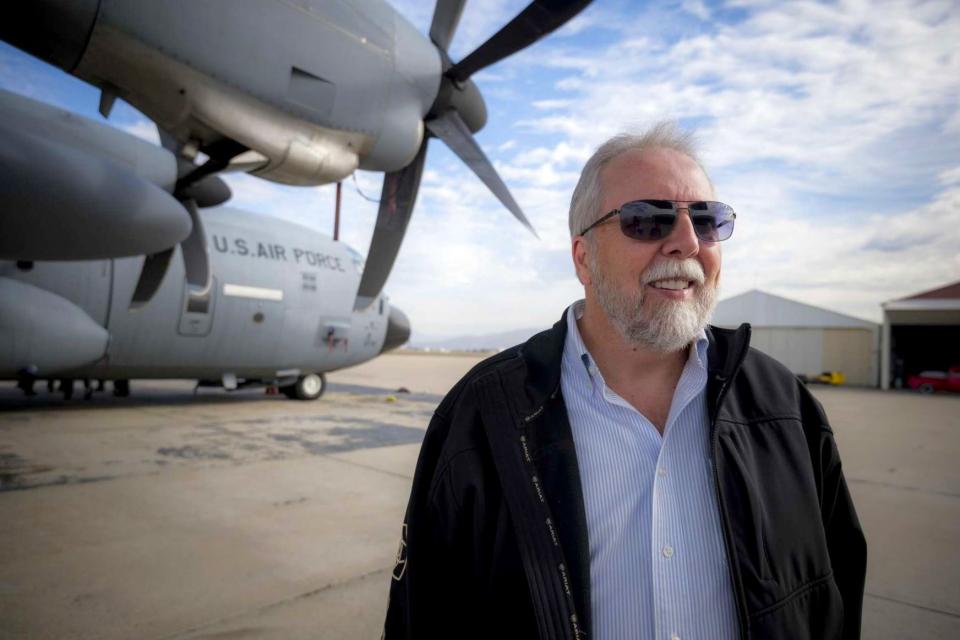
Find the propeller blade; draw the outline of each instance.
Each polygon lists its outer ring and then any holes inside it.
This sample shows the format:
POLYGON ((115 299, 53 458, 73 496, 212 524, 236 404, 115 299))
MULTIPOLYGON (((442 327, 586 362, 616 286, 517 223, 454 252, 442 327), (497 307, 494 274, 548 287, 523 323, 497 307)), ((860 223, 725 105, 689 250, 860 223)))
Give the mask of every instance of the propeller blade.
POLYGON ((538 238, 537 233, 514 199, 498 174, 473 137, 468 127, 455 111, 448 111, 440 117, 426 121, 426 125, 430 132, 445 142, 450 148, 481 180, 513 215, 538 238))
MULTIPOLYGON (((207 246, 205 231, 196 200, 187 199, 180 202, 191 217, 192 227, 191 233, 180 243, 188 294, 187 311, 193 313, 205 313, 209 312, 213 286, 213 278, 207 246)), ((166 275, 175 247, 146 256, 129 306, 129 310, 136 310, 146 305, 156 295, 166 275)))
POLYGON ((355 310, 367 308, 381 292, 392 268, 404 237, 414 207, 426 156, 428 139, 425 135, 418 153, 409 165, 398 171, 387 173, 384 178, 377 220, 359 287, 355 304, 355 310))
POLYGON ((465 2, 465 0, 437 0, 430 30, 430 37, 436 46, 444 51, 448 50, 453 36, 459 22, 465 2))
POLYGON ((139 278, 129 306, 130 310, 139 309, 148 303, 159 289, 165 275, 175 248, 171 248, 160 252, 147 255, 142 266, 139 278))
POLYGON ((446 76, 462 82, 481 69, 493 64, 530 45, 560 27, 589 5, 592 0, 535 0, 510 22, 465 58, 448 70, 446 76))
POLYGON ((185 276, 188 286, 188 296, 187 311, 195 313, 208 313, 212 289, 212 274, 207 246, 207 241, 202 220, 195 200, 189 199, 182 202, 190 216, 193 224, 193 228, 190 235, 181 242, 182 255, 185 271, 185 276))

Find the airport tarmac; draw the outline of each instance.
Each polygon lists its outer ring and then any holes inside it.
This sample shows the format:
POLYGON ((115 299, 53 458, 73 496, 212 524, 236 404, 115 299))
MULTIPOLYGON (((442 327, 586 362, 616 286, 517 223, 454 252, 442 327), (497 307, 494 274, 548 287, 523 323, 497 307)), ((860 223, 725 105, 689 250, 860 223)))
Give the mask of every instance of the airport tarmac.
MULTIPOLYGON (((123 400, 104 394, 68 402, 45 392, 28 400, 10 384, 0 385, 0 638, 379 638, 405 504, 423 431, 441 395, 478 357, 387 355, 365 365, 331 375, 329 392, 318 402, 298 402, 252 389, 233 393, 204 388, 194 397, 192 384, 184 381, 133 381, 133 396, 123 400)), ((960 638, 960 396, 812 387, 834 424, 845 470, 869 542, 869 567, 864 612, 864 639, 960 638)))

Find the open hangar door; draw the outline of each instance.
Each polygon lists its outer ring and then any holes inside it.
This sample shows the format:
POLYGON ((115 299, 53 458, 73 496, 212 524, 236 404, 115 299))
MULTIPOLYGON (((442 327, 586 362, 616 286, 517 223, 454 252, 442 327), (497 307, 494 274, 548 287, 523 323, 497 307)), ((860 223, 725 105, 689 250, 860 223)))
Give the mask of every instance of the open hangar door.
POLYGON ((884 389, 905 387, 908 376, 929 370, 945 371, 952 366, 960 365, 960 281, 953 284, 906 298, 883 303, 884 321, 882 339, 882 385, 884 389))
POLYGON ((948 326, 893 325, 891 329, 891 359, 893 367, 893 378, 892 385, 897 388, 905 385, 909 376, 930 370, 945 371, 950 367, 960 364, 960 325, 948 326))

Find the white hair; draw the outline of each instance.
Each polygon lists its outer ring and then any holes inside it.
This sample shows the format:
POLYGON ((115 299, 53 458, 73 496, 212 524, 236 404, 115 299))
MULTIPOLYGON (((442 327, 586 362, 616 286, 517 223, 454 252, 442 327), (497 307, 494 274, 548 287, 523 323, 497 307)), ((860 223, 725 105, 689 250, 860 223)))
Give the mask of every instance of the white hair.
POLYGON ((572 195, 569 213, 569 224, 571 237, 577 236, 603 213, 600 209, 602 201, 601 174, 607 163, 625 152, 636 150, 641 151, 653 148, 665 148, 677 151, 691 158, 703 169, 696 152, 696 145, 693 132, 680 130, 673 121, 661 121, 642 133, 621 133, 609 139, 601 145, 587 161, 572 195))

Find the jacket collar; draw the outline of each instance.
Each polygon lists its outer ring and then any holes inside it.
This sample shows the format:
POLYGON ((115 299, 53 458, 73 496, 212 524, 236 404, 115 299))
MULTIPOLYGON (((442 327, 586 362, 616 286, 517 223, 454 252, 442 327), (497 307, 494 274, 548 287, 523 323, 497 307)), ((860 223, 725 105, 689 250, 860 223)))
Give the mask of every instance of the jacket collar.
MULTIPOLYGON (((526 368, 524 387, 527 406, 522 408, 525 417, 540 411, 548 399, 556 393, 560 383, 562 357, 567 331, 566 310, 552 328, 535 335, 519 347, 519 355, 526 368)), ((715 402, 725 383, 733 377, 746 355, 750 340, 751 326, 744 322, 736 329, 727 329, 711 326, 706 329, 708 341, 708 383, 716 388, 716 393, 708 394, 715 402)))
POLYGON ((562 355, 567 332, 566 309, 558 321, 549 329, 533 336, 519 348, 519 355, 525 366, 524 389, 528 406, 522 408, 526 416, 540 410, 549 398, 555 394, 560 385, 562 355))

